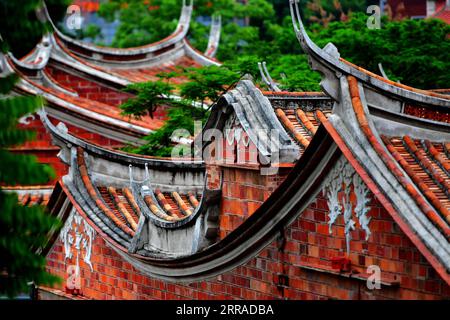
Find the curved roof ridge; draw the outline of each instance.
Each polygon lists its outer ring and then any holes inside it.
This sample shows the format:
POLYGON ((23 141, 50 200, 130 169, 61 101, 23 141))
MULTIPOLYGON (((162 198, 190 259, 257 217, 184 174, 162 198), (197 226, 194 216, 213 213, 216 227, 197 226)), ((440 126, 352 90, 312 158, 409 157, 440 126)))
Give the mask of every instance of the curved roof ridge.
POLYGON ((153 52, 174 44, 183 40, 188 33, 193 9, 193 0, 189 0, 189 4, 186 4, 186 0, 183 0, 183 3, 177 27, 173 33, 162 40, 149 44, 141 46, 129 48, 119 48, 105 47, 86 43, 82 41, 74 39, 62 33, 57 27, 52 20, 45 5, 44 6, 46 19, 51 23, 55 32, 55 35, 65 42, 99 54, 118 55, 137 55, 151 53, 153 52))
POLYGON ((261 64, 261 62, 258 62, 258 66, 260 73, 261 77, 263 81, 271 91, 276 92, 280 92, 282 91, 275 82, 272 78, 267 68, 266 63, 264 60, 261 64))
POLYGON ((25 69, 32 70, 41 70, 45 68, 50 58, 53 45, 52 44, 49 33, 43 36, 40 42, 35 46, 31 52, 24 57, 20 59, 18 59, 14 56, 12 52, 8 52, 7 54, 12 61, 18 66, 25 69))
MULTIPOLYGON (((300 14, 299 5, 300 0, 289 0, 292 21, 295 32, 301 46, 307 55, 321 66, 324 73, 332 70, 334 74, 338 73, 342 73, 354 76, 367 85, 400 97, 404 99, 413 100, 419 103, 425 103, 431 105, 435 105, 450 108, 450 101, 449 96, 428 91, 415 88, 388 80, 380 76, 361 67, 355 65, 340 57, 338 50, 332 43, 329 43, 322 49, 310 39, 307 33, 300 14)), ((319 66, 313 66, 316 68, 319 66)))
POLYGON ((184 46, 186 55, 202 65, 208 66, 209 65, 214 65, 219 66, 222 64, 213 58, 208 56, 201 52, 197 49, 192 46, 189 41, 185 38, 183 41, 184 46))
MULTIPOLYGON (((358 122, 363 132, 384 163, 389 167, 403 186, 414 199, 423 211, 433 222, 441 227, 447 237, 450 236, 450 228, 436 212, 429 205, 419 194, 415 188, 412 188, 405 176, 397 167, 393 160, 387 153, 372 131, 364 111, 359 92, 358 83, 357 78, 348 75, 348 81, 351 100, 351 104, 355 113, 358 122)), ((447 209, 441 205, 439 201, 434 194, 430 193, 426 185, 419 184, 419 188, 433 205, 442 215, 450 217, 447 209)), ((395 159, 395 154, 393 156, 395 159)))
POLYGON ((209 38, 207 48, 205 52, 204 53, 205 56, 210 58, 214 58, 217 52, 220 40, 221 32, 221 26, 222 20, 220 15, 218 16, 213 16, 212 19, 209 38))
POLYGON ((77 137, 69 133, 64 123, 62 122, 56 126, 48 118, 47 112, 44 107, 38 113, 42 122, 53 137, 65 143, 70 143, 71 145, 78 146, 91 153, 99 154, 109 158, 118 160, 132 164, 166 164, 170 163, 174 166, 185 166, 185 165, 202 168, 203 166, 203 161, 198 159, 189 159, 191 163, 187 163, 186 159, 181 159, 178 161, 171 158, 161 158, 129 153, 119 150, 115 150, 102 146, 93 143, 77 137))

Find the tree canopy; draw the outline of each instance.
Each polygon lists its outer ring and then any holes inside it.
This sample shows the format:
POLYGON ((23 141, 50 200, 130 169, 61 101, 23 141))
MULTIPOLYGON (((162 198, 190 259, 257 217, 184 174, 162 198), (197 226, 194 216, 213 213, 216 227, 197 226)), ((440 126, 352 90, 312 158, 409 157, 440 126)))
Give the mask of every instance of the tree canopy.
MULTIPOLYGON (((365 12, 367 6, 375 1, 347 0, 309 0, 302 2, 301 9, 312 39, 322 47, 329 42, 334 43, 339 50, 342 57, 373 72, 379 73, 377 65, 381 62, 390 77, 412 86, 424 89, 450 87, 449 70, 450 64, 449 53, 450 40, 447 36, 450 32, 450 27, 441 21, 431 19, 390 21, 384 16, 381 29, 369 29, 366 24, 368 16, 365 12)), ((220 44, 217 56, 218 60, 229 65, 236 65, 246 60, 255 62, 265 60, 272 75, 286 90, 319 90, 319 76, 310 69, 294 34, 286 0, 248 0, 246 5, 234 0, 196 0, 189 36, 191 43, 200 50, 205 50, 207 43, 209 28, 204 22, 213 15, 221 14, 223 24, 220 44)), ((120 23, 111 46, 124 47, 137 46, 160 40, 175 30, 181 7, 181 1, 175 0, 132 1, 112 0, 101 5, 99 13, 102 17, 111 20, 119 17, 120 23)))
MULTIPOLYGON (((47 237, 50 230, 59 226, 58 220, 47 214, 42 206, 25 207, 19 204, 17 193, 6 192, 0 187, 0 296, 5 295, 12 297, 18 294, 27 292, 30 288, 29 283, 33 282, 38 285, 51 285, 59 279, 45 271, 46 263, 44 257, 37 252, 49 241, 47 237)), ((43 102, 40 97, 20 96, 11 95, 11 91, 18 78, 15 74, 0 79, 0 186, 29 185, 46 183, 55 176, 53 169, 47 165, 37 163, 37 157, 19 154, 13 154, 7 148, 21 144, 35 137, 33 132, 17 129, 18 119, 27 114, 35 112, 37 108, 41 107, 43 102)), ((10 1, 1 1, 0 29, 8 31, 2 34, 1 48, 4 53, 8 48, 19 56, 29 50, 47 28, 39 22, 34 11, 42 4, 40 0, 24 0, 19 3, 10 1), (10 29, 3 29, 6 25, 10 29), (8 18, 2 15, 6 13, 8 18)), ((48 3, 57 4, 56 0, 48 3)))

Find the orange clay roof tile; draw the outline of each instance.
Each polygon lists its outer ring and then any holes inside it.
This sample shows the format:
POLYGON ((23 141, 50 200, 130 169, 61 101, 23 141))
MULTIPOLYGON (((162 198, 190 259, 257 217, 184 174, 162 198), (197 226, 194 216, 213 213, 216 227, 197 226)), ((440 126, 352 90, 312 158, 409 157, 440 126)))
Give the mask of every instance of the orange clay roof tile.
POLYGON ((116 191, 116 188, 110 186, 107 189, 109 193, 114 201, 114 203, 117 207, 122 215, 126 218, 126 220, 135 232, 137 228, 137 224, 131 214, 125 206, 121 201, 116 191))
POLYGON ((147 205, 152 213, 156 216, 162 219, 169 221, 175 221, 179 218, 168 215, 159 209, 155 203, 154 202, 151 196, 148 195, 144 197, 144 200, 147 205))
POLYGON ((313 135, 316 133, 317 129, 317 127, 313 125, 313 124, 302 109, 298 108, 296 111, 296 113, 301 122, 302 122, 308 131, 313 135))
POLYGON ((179 192, 172 192, 172 197, 175 199, 176 203, 183 213, 187 216, 191 215, 193 213, 192 208, 189 207, 178 193, 179 192))
POLYGON ((445 171, 450 172, 450 161, 445 155, 444 146, 441 145, 440 147, 444 152, 444 153, 441 153, 438 149, 437 151, 437 146, 436 146, 428 140, 424 141, 426 147, 428 151, 437 162, 443 167, 445 171))
POLYGON ((134 219, 136 223, 138 222, 138 218, 141 214, 140 208, 139 208, 138 204, 137 204, 132 192, 128 187, 122 189, 123 194, 128 202, 125 202, 127 206, 129 204, 130 207, 128 211, 130 212, 130 214, 134 219))
MULTIPOLYGON (((445 220, 450 221, 449 212, 442 205, 434 194, 427 192, 427 197, 439 210, 445 218, 443 219, 437 215, 413 186, 409 182, 391 158, 386 153, 381 144, 374 135, 369 125, 363 109, 359 93, 358 82, 356 78, 352 76, 348 76, 349 89, 353 108, 360 126, 365 135, 375 150, 383 161, 388 167, 397 177, 399 181, 410 194, 428 217, 432 221, 441 228, 446 236, 450 237, 450 229, 445 220)), ((388 149, 392 154, 392 155, 400 164, 407 173, 413 180, 417 178, 410 169, 409 166, 400 154, 395 149, 386 137, 382 137, 382 139, 388 149)), ((428 187, 417 180, 419 187, 423 192, 428 191, 428 187)))
POLYGON ((193 208, 197 208, 199 204, 199 203, 197 199, 194 194, 195 193, 189 192, 188 195, 190 203, 195 207, 193 208))
POLYGON ((80 172, 83 183, 90 196, 96 204, 106 216, 110 219, 123 231, 130 236, 134 236, 134 231, 127 226, 110 208, 110 207, 105 204, 104 200, 99 197, 97 192, 92 183, 87 170, 85 161, 84 156, 84 152, 82 148, 78 147, 77 150, 77 162, 78 168, 80 172))
POLYGON ((448 194, 450 193, 450 186, 448 182, 448 177, 446 177, 446 173, 442 172, 442 171, 439 167, 429 160, 426 154, 423 149, 417 147, 416 142, 412 140, 409 136, 403 136, 403 140, 406 144, 411 152, 413 153, 420 163, 437 183, 445 190, 442 190, 448 194))
POLYGON ((418 93, 425 95, 432 96, 438 98, 445 99, 449 99, 448 95, 438 93, 430 91, 423 90, 415 88, 389 80, 381 76, 369 71, 350 62, 340 57, 340 61, 376 79, 391 85, 410 91, 418 93))
POLYGON ((309 140, 300 132, 299 128, 295 126, 293 122, 289 119, 284 110, 277 108, 275 111, 282 124, 295 139, 302 147, 307 148, 309 144, 309 140))
MULTIPOLYGON (((443 216, 448 222, 449 220, 448 211, 442 204, 436 196, 430 189, 426 183, 422 181, 421 177, 416 174, 414 170, 387 137, 383 136, 381 137, 387 148, 394 158, 423 193, 432 204, 443 216)), ((417 202, 431 220, 443 230, 447 236, 450 236, 450 229, 439 216, 436 216, 419 194, 412 184, 410 184, 403 175, 400 170, 391 170, 398 176, 400 181, 405 188, 417 202)))

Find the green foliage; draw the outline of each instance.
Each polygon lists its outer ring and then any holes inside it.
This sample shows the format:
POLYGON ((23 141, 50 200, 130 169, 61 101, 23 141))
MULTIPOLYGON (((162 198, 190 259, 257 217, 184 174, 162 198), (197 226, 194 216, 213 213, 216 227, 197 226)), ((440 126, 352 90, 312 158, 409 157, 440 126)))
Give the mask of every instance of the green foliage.
POLYGON ((129 147, 125 148, 125 150, 135 153, 164 157, 169 157, 172 155, 173 147, 173 143, 171 142, 171 138, 175 130, 185 129, 187 134, 183 137, 187 138, 194 133, 194 121, 200 121, 204 122, 208 118, 208 113, 187 103, 183 104, 185 105, 179 104, 178 106, 171 108, 168 112, 168 120, 163 126, 163 127, 151 134, 145 137, 146 143, 142 146, 137 148, 129 147))
POLYGON ((343 23, 337 22, 330 23, 328 28, 322 28, 316 25, 312 27, 318 31, 312 34, 314 40, 320 47, 331 41, 339 50, 342 57, 356 64, 374 72, 378 73, 378 63, 382 63, 385 70, 391 78, 414 87, 426 89, 450 87, 450 40, 447 36, 450 32, 450 26, 441 21, 432 19, 420 20, 407 19, 399 21, 390 21, 384 20, 381 29, 368 29, 366 25, 367 16, 363 14, 354 14, 349 21, 343 23))
POLYGON ((208 100, 212 102, 216 101, 219 97, 226 89, 228 87, 239 80, 239 74, 225 67, 213 65, 199 68, 187 68, 179 75, 186 77, 188 81, 180 85, 180 93, 183 98, 193 102, 196 101, 200 101, 203 106, 208 100))
POLYGON ((169 83, 158 80, 160 81, 153 82, 137 83, 128 85, 124 91, 133 93, 137 96, 126 101, 120 106, 124 115, 133 115, 137 117, 143 116, 147 114, 151 117, 153 117, 153 113, 158 106, 177 103, 174 100, 169 98, 174 88, 169 83))
MULTIPOLYGON (((19 1, 0 0, 0 32, 3 39, 1 46, 3 52, 8 50, 14 53, 17 57, 21 57, 31 51, 40 40, 44 33, 51 30, 51 25, 47 23, 43 25, 37 18, 36 11, 41 5, 42 0, 23 0, 19 1)), ((47 0, 46 4, 52 17, 59 18, 71 1, 69 0, 47 0)))
POLYGON ((239 57, 233 61, 227 62, 223 65, 238 73, 242 76, 247 75, 251 75, 255 80, 260 78, 260 72, 258 67, 258 63, 262 61, 256 56, 252 55, 247 55, 239 57))
POLYGON ((208 114, 204 109, 206 103, 210 103, 216 101, 230 85, 238 81, 240 75, 240 71, 235 71, 223 66, 207 66, 199 68, 187 68, 177 73, 163 73, 158 76, 162 79, 169 79, 175 75, 187 78, 188 81, 178 86, 180 99, 173 99, 175 88, 167 82, 161 80, 154 82, 141 83, 129 85, 126 90, 127 91, 136 93, 136 97, 130 99, 121 105, 124 114, 133 115, 139 117, 148 113, 158 106, 162 105, 171 106, 168 113, 168 120, 163 127, 146 137, 147 142, 142 146, 138 148, 128 146, 125 150, 132 152, 156 156, 162 156, 166 157, 171 156, 173 149, 173 144, 171 138, 175 130, 184 130, 186 139, 194 133, 194 121, 206 121, 208 114), (201 107, 192 106, 194 102, 201 102, 201 107))
MULTIPOLYGON (((0 188, 0 296, 6 295, 10 297, 29 291, 29 283, 33 282, 38 285, 52 285, 60 280, 45 271, 45 257, 41 256, 38 252, 48 241, 47 235, 50 230, 60 227, 59 221, 45 212, 45 208, 40 206, 26 207, 19 205, 17 194, 13 193, 7 193, 0 188)), ((17 97, 9 94, 18 79, 17 75, 11 75, 0 79, 0 185, 4 186, 25 185, 45 183, 54 178, 55 174, 51 167, 38 163, 36 157, 11 153, 7 148, 18 145, 34 137, 34 133, 17 128, 18 119, 27 114, 35 112, 42 104, 42 99, 38 97, 21 96, 17 97)), ((43 24, 37 20, 35 12, 41 1, 25 0, 18 2, 1 0, 0 5, 0 28, 3 40, 1 44, 2 51, 10 50, 17 56, 21 56, 29 52, 40 39, 42 33, 49 30, 49 26, 43 24)), ((64 7, 64 1, 51 0, 46 2, 50 11, 64 7)))
MULTIPOLYGON (((18 198, 15 193, 6 193, 0 190, 0 269, 1 273, 0 280, 0 296, 5 294, 11 297, 21 292, 27 292, 29 288, 28 283, 32 281, 39 285, 49 285, 55 283, 58 279, 45 271, 45 258, 37 253, 37 250, 46 244, 48 231, 59 226, 58 220, 48 215, 40 206, 26 207, 19 205, 18 198)), ((54 178, 54 173, 51 167, 37 163, 36 158, 31 156, 13 154, 6 149, 24 142, 34 136, 31 132, 17 129, 17 121, 21 116, 35 111, 42 103, 41 99, 37 97, 15 97, 7 98, 3 97, 0 101, 0 152, 0 184, 10 186, 18 184, 25 185, 47 182, 50 178, 54 178)), ((0 93, 5 94, 12 88, 18 77, 12 76, 0 79, 0 93)))
MULTIPOLYGON (((48 242, 47 233, 49 229, 59 227, 59 222, 54 218, 45 213, 44 208, 40 206, 25 207, 18 205, 18 198, 16 193, 10 193, 0 192, 0 269, 4 273, 0 278, 0 295, 6 295, 13 297, 18 293, 30 291, 28 283, 32 280, 35 284, 42 285, 48 285, 59 282, 59 278, 50 274, 45 271, 45 258, 35 251, 44 246, 48 242)), ((9 167, 10 171, 13 167, 18 171, 22 170, 17 166, 9 167)), ((1 159, 4 154, 0 154, 1 159)))
POLYGON ((125 1, 121 0, 114 0, 103 3, 100 7, 99 15, 109 21, 113 21, 117 16, 121 21, 111 46, 124 48, 138 46, 158 41, 171 34, 176 27, 180 13, 181 5, 181 1, 171 0, 156 0, 154 1, 130 0, 125 1))

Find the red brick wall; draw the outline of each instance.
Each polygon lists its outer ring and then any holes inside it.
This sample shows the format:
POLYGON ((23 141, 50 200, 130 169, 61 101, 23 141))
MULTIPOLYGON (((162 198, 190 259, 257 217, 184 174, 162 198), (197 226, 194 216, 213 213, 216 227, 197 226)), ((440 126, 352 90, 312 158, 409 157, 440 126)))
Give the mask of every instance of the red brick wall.
MULTIPOLYGON (((93 245, 92 262, 94 270, 92 273, 80 258, 82 280, 81 285, 85 296, 96 299, 300 299, 438 299, 450 297, 450 288, 439 277, 430 265, 407 238, 398 228, 392 219, 376 200, 372 201, 370 215, 373 219, 371 223, 372 235, 367 243, 363 238, 363 234, 358 229, 353 232, 354 239, 351 246, 352 269, 362 271, 364 275, 366 267, 374 263, 381 267, 382 278, 387 279, 396 276, 400 283, 400 287, 384 287, 380 290, 368 290, 364 281, 333 274, 329 267, 331 257, 343 254, 345 246, 342 217, 338 218, 332 234, 328 234, 326 200, 321 195, 284 231, 284 236, 275 241, 249 262, 215 278, 214 280, 197 282, 186 285, 173 284, 145 276, 124 261, 97 235, 93 245)), ((65 268, 75 260, 64 263, 63 245, 58 239, 48 256, 48 270, 65 278, 65 268)))
MULTIPOLYGON (((35 131, 36 137, 34 140, 28 141, 22 145, 10 149, 13 153, 35 155, 37 158, 39 163, 48 164, 55 168, 56 178, 48 184, 54 184, 57 180, 68 172, 68 168, 57 156, 60 150, 60 148, 52 144, 51 134, 49 134, 38 116, 34 114, 34 120, 30 120, 33 118, 28 118, 29 124, 25 125, 22 124, 18 127, 25 130, 35 131)), ((99 145, 115 148, 123 146, 123 144, 117 141, 66 123, 69 133, 99 145)), ((55 126, 60 122, 52 117, 48 117, 55 126)))
POLYGON ((102 84, 74 75, 53 67, 48 67, 46 69, 53 78, 62 86, 76 91, 79 95, 81 97, 96 101, 102 102, 116 107, 134 95, 121 91, 120 90, 108 87, 102 84))
POLYGON ((49 184, 55 183, 59 178, 67 173, 68 169, 66 165, 61 162, 57 156, 60 148, 55 146, 52 143, 51 137, 42 123, 39 117, 35 114, 33 114, 34 120, 30 117, 26 120, 30 122, 27 124, 18 124, 19 129, 34 131, 35 133, 35 139, 26 142, 22 145, 14 147, 11 151, 15 153, 22 154, 33 155, 37 157, 39 163, 48 164, 54 168, 56 175, 55 180, 49 182, 49 184))
MULTIPOLYGON (((97 145, 113 148, 118 148, 124 146, 124 144, 120 142, 110 138, 108 138, 99 134, 91 132, 82 128, 66 123, 65 124, 69 133, 77 137, 88 141, 97 145)), ((60 121, 54 118, 50 118, 51 122, 57 126, 60 121)))
POLYGON ((221 208, 221 212, 219 224, 220 226, 220 232, 219 236, 221 240, 228 234, 235 229, 258 209, 261 205, 287 176, 289 169, 281 168, 278 175, 261 175, 260 169, 256 167, 253 169, 245 169, 233 167, 223 167, 223 178, 221 208))
MULTIPOLYGON (((100 83, 81 77, 69 73, 54 67, 47 67, 46 71, 48 71, 51 77, 60 85, 64 88, 67 88, 76 91, 80 97, 104 103, 113 106, 118 106, 134 96, 133 94, 124 92, 119 89, 112 88, 100 83)), ((153 115, 154 118, 163 120, 167 119, 167 106, 158 106, 153 115)))

